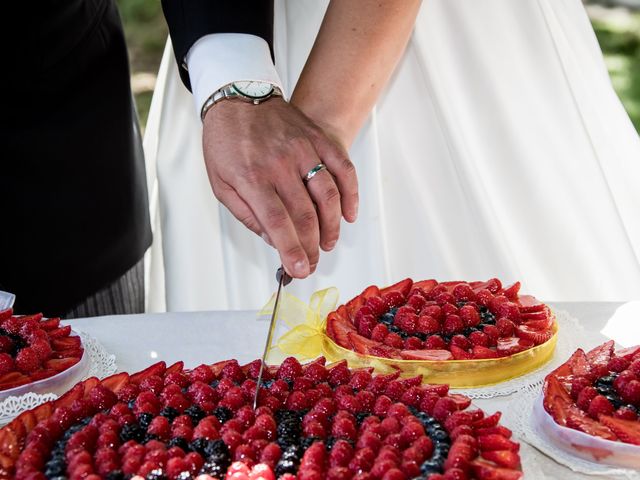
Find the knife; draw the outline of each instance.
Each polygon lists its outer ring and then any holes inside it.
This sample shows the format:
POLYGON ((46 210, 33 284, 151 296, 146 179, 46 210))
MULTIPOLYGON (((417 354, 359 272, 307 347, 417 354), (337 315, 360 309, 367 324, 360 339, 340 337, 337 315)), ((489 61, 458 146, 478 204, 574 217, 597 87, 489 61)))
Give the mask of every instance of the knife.
POLYGON ((254 411, 257 407, 259 392, 262 382, 263 373, 266 363, 266 358, 270 349, 276 321, 282 288, 290 283, 292 279, 284 270, 284 269, 281 265, 276 272, 276 279, 278 282, 278 287, 275 300, 264 350, 258 376, 253 405, 254 411))

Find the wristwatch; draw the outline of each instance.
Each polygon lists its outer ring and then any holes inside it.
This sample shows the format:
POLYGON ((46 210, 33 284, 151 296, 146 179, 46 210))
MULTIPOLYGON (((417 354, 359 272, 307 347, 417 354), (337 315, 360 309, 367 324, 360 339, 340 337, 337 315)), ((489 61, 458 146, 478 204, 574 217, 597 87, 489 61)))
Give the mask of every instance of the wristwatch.
POLYGON ((212 94, 205 102, 201 110, 201 120, 203 121, 208 110, 215 104, 224 99, 236 98, 257 105, 275 96, 283 96, 281 89, 277 86, 271 83, 258 81, 237 81, 224 86, 212 94))

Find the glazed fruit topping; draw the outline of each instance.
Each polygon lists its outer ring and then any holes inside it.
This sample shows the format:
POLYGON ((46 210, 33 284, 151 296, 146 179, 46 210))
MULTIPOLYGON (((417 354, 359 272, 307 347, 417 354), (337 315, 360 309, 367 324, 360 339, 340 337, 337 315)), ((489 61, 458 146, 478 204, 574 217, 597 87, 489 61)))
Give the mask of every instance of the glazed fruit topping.
POLYGON ((499 424, 500 413, 487 416, 480 410, 469 410, 470 400, 462 395, 450 394, 446 385, 422 385, 420 377, 401 379, 398 374, 377 376, 367 369, 350 371, 344 362, 326 367, 322 358, 304 366, 291 357, 280 366, 266 369, 266 382, 260 392, 258 409, 251 408, 259 362, 240 367, 235 360, 185 371, 180 363, 167 368, 161 362, 136 375, 119 374, 100 382, 93 378, 80 384, 54 404, 46 404, 24 414, 0 432, 0 455, 10 455, 1 442, 9 435, 21 442, 21 452, 15 462, 15 477, 33 480, 56 479, 143 479, 154 480, 225 479, 376 480, 446 478, 521 478, 518 444, 511 439, 511 432, 499 424))
POLYGON ((545 378, 544 403, 545 408, 558 424, 607 439, 640 445, 640 348, 627 349, 626 351, 614 352, 614 343, 610 341, 587 353, 580 349, 576 351, 568 361, 545 378))
POLYGON ((0 390, 6 390, 50 377, 67 369, 77 363, 82 356, 83 350, 79 336, 70 336, 71 330, 69 326, 61 327, 59 318, 47 319, 40 314, 21 316, 13 316, 13 311, 9 309, 0 312, 0 390))
POLYGON ((554 318, 548 307, 529 296, 519 296, 519 282, 505 288, 497 278, 484 282, 449 282, 441 283, 431 280, 415 283, 408 279, 382 290, 370 286, 359 296, 329 315, 327 322, 327 334, 340 345, 366 355, 419 360, 467 360, 493 358, 508 356, 546 342, 553 336, 554 318))

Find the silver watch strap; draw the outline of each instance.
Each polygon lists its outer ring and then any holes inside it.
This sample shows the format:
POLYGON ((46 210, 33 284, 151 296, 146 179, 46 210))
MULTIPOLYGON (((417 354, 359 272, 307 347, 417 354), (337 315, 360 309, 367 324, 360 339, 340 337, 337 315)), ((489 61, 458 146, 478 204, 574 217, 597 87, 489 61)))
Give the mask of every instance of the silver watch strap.
POLYGON ((201 110, 201 121, 204 121, 205 115, 211 107, 220 101, 226 98, 238 98, 256 104, 261 103, 275 96, 283 96, 281 89, 277 86, 273 84, 273 90, 267 97, 259 99, 252 99, 239 93, 233 88, 233 84, 229 84, 222 87, 212 94, 205 102, 201 110))

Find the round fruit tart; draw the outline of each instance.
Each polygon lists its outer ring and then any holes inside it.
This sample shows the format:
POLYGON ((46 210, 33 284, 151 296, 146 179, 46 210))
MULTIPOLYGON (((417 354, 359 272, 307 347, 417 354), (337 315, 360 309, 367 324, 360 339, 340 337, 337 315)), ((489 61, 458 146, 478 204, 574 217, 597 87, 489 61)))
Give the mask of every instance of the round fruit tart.
POLYGON ((352 358, 348 351, 367 357, 360 363, 366 363, 372 357, 392 360, 375 362, 376 366, 384 365, 414 373, 422 373, 429 382, 447 383, 457 387, 471 387, 496 383, 519 376, 541 366, 551 359, 557 339, 557 323, 549 307, 529 295, 519 295, 520 282, 504 288, 498 278, 484 282, 468 282, 456 281, 440 283, 434 280, 415 282, 407 279, 387 288, 369 287, 358 296, 328 315, 325 329, 329 339, 325 348, 331 357, 352 358))
POLYGON ((267 367, 256 411, 252 406, 260 360, 241 367, 235 359, 185 371, 181 362, 167 368, 163 361, 133 375, 120 373, 100 381, 93 377, 80 383, 62 397, 24 413, 0 431, 0 478, 13 477, 26 480, 99 479, 198 480, 227 479, 300 480, 521 479, 519 444, 511 440, 511 431, 499 424, 500 412, 487 416, 481 410, 471 409, 468 397, 449 393, 447 385, 422 385, 420 377, 400 380, 398 375, 372 375, 370 369, 350 370, 344 361, 325 367, 323 357, 303 366, 291 356, 278 367, 267 367))
MULTIPOLYGON (((15 393, 17 387, 30 385, 29 391, 38 390, 30 387, 35 383, 54 376, 69 369, 80 362, 84 351, 81 345, 81 338, 71 334, 71 326, 60 326, 60 318, 47 319, 41 314, 17 316, 10 309, 0 312, 0 397, 15 393)), ((75 378, 71 384, 75 383, 80 378, 75 378)))
POLYGON ((614 352, 614 342, 610 341, 587 353, 579 349, 561 366, 546 377, 543 390, 543 397, 536 411, 536 418, 548 438, 558 445, 576 455, 590 460, 613 465, 640 468, 640 423, 638 414, 640 410, 640 346, 614 352))

